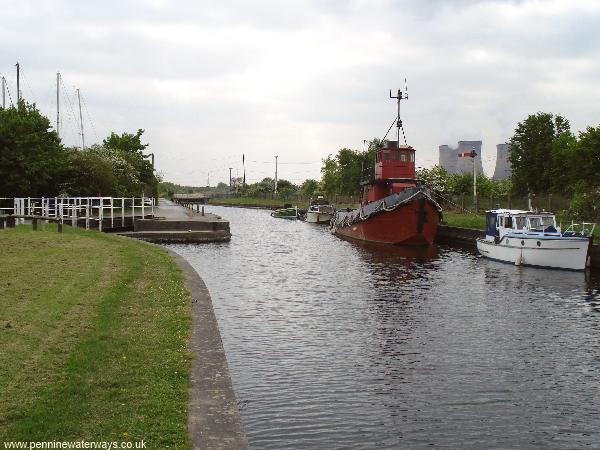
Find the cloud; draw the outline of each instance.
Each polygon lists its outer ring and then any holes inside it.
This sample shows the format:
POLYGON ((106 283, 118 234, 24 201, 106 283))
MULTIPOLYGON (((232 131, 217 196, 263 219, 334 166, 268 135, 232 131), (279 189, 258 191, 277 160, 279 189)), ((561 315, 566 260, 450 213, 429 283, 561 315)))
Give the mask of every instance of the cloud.
MULTIPOLYGON (((593 124, 600 112, 597 104, 600 41, 596 24, 600 18, 600 5, 593 1, 394 1, 390 0, 318 1, 179 1, 21 1, 5 0, 0 40, 12 43, 0 47, 0 72, 8 77, 10 90, 15 93, 13 64, 21 60, 27 83, 22 89, 26 97, 35 99, 45 113, 54 118, 54 73, 61 71, 70 97, 79 86, 90 114, 83 123, 92 140, 117 132, 144 129, 159 168, 170 181, 202 185, 211 171, 211 183, 228 180, 230 166, 241 172, 241 153, 253 161, 252 176, 271 175, 275 153, 281 162, 312 162, 308 165, 282 166, 290 178, 319 177, 319 160, 342 147, 361 148, 363 139, 382 136, 392 120, 396 108, 387 91, 400 87, 407 76, 410 99, 401 106, 408 140, 417 150, 417 164, 429 166, 437 162, 437 146, 463 139, 482 139, 484 156, 495 156, 495 144, 508 140, 518 121, 539 110, 563 113, 577 130, 593 124)), ((77 121, 64 98, 64 138, 67 143, 77 143, 77 121)), ((493 160, 486 167, 492 173, 493 160)))

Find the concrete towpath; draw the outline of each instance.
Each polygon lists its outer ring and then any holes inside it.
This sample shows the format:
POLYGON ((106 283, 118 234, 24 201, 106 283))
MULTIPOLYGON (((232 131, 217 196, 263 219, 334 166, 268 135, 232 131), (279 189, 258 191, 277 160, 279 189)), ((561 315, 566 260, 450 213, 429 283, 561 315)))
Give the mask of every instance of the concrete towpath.
POLYGON ((152 242, 165 243, 200 243, 229 241, 231 237, 229 226, 229 222, 214 214, 206 213, 206 214, 183 207, 165 199, 160 199, 154 210, 154 219, 136 219, 134 223, 134 231, 118 233, 126 236, 152 242))
POLYGON ((221 218, 215 214, 206 213, 203 217, 200 212, 197 212, 191 209, 185 208, 167 199, 159 199, 158 204, 154 209, 154 213, 155 217, 160 217, 169 220, 189 220, 198 221, 217 220, 221 218))

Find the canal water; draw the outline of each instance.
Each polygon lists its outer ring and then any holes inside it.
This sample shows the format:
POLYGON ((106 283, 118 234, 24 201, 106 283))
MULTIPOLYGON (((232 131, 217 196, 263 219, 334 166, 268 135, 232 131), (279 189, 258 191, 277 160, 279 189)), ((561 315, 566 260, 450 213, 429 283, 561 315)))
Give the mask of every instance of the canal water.
POLYGON ((169 246, 186 258, 203 277, 211 294, 246 432, 252 448, 544 448, 600 447, 600 279, 583 273, 526 268, 481 259, 472 252, 449 247, 415 250, 357 245, 331 235, 327 227, 269 217, 269 211, 210 206, 206 209, 230 221, 232 236, 231 243, 169 246))

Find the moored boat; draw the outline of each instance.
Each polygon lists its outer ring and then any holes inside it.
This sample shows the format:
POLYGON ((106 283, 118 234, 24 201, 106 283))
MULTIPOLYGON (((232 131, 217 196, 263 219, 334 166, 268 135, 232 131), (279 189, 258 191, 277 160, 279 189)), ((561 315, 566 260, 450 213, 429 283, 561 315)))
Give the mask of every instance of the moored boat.
POLYGON ((286 219, 295 220, 298 218, 299 211, 297 206, 292 207, 282 208, 271 212, 271 217, 278 218, 286 219))
POLYGON ((316 200, 311 200, 311 203, 306 213, 306 222, 312 223, 325 224, 329 224, 331 220, 335 214, 335 208, 326 201, 323 196, 318 196, 316 200))
POLYGON ((590 257, 589 253, 592 242, 592 235, 595 224, 584 224, 581 229, 577 231, 572 227, 564 232, 557 226, 554 214, 544 211, 540 212, 506 209, 486 210, 486 236, 477 240, 477 249, 485 257, 496 260, 521 265, 560 269, 583 270, 590 265, 590 257))
MULTIPOLYGON (((346 210, 338 210, 331 223, 333 231, 337 236, 363 241, 396 245, 429 245, 433 243, 442 214, 442 208, 436 201, 430 189, 416 179, 415 164, 415 149, 407 145, 399 145, 400 129, 402 123, 398 115, 397 122, 398 130, 397 141, 384 141, 382 146, 376 151, 375 174, 374 180, 361 183, 361 201, 358 209, 346 210)), ((398 90, 398 102, 404 97, 402 92, 398 90)))

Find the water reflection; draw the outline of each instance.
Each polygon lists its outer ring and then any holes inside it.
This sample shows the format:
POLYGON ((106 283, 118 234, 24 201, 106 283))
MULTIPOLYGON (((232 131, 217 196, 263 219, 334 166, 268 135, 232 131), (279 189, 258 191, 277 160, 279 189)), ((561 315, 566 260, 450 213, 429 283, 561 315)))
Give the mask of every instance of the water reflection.
POLYGON ((404 249, 352 243, 333 237, 325 227, 273 219, 264 211, 211 207, 230 221, 234 239, 226 245, 175 246, 203 276, 211 293, 238 398, 249 441, 255 448, 293 448, 506 447, 582 447, 600 442, 600 403, 593 393, 599 389, 600 281, 596 275, 519 267, 478 258, 472 251, 442 247, 404 249))

